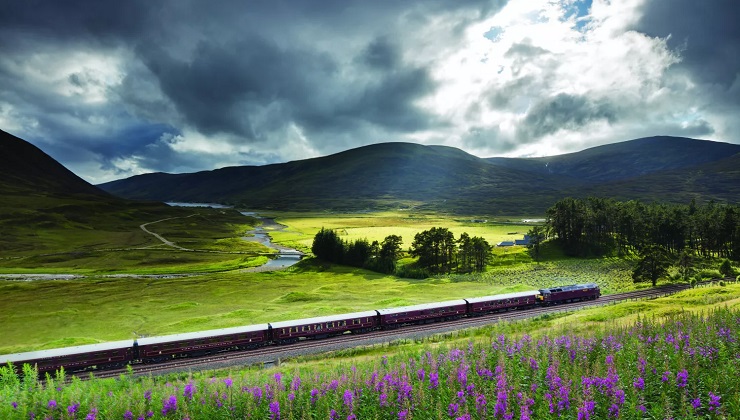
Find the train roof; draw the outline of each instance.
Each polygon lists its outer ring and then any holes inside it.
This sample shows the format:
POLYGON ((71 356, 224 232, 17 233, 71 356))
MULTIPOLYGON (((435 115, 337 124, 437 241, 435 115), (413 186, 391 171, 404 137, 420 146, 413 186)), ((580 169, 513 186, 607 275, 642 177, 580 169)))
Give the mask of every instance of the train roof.
POLYGON ((374 317, 378 314, 374 311, 366 311, 353 313, 333 315, 318 317, 291 320, 276 322, 271 322, 270 325, 274 328, 280 328, 312 324, 326 322, 338 321, 366 317, 374 317))
POLYGON ((431 303, 408 306, 382 309, 377 311, 382 315, 414 311, 418 310, 431 309, 454 306, 461 305, 465 305, 468 303, 463 299, 456 300, 452 300, 448 301, 431 303))
POLYGON ((10 362, 14 363, 35 360, 57 357, 76 354, 81 354, 99 352, 126 348, 131 347, 133 343, 133 339, 126 340, 68 347, 35 351, 0 355, 0 365, 10 362))
POLYGON ((257 324, 255 325, 251 325, 210 330, 175 334, 162 336, 142 337, 137 340, 140 346, 187 340, 235 334, 252 332, 266 330, 268 329, 268 324, 257 324))
POLYGON ((470 298, 466 298, 465 300, 470 303, 477 303, 495 300, 508 299, 514 299, 524 297, 535 296, 539 294, 540 292, 536 290, 530 291, 518 292, 496 295, 486 296, 482 297, 470 298))
POLYGON ((567 285, 540 289, 540 292, 544 293, 548 293, 554 291, 552 290, 558 289, 561 291, 569 291, 578 290, 586 288, 600 288, 596 283, 584 283, 586 284, 581 284, 567 285))

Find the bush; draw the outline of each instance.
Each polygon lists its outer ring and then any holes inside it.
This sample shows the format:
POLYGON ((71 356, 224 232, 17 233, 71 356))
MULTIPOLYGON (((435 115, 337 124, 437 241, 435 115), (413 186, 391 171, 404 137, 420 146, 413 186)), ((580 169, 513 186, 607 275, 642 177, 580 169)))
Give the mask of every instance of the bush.
POLYGON ((398 277, 416 279, 424 279, 429 277, 430 275, 429 271, 424 268, 420 268, 415 266, 409 265, 404 266, 400 267, 396 270, 396 274, 398 277))
POLYGON ((725 277, 721 275, 721 273, 717 270, 708 269, 704 269, 700 271, 699 271, 696 276, 703 280, 704 279, 713 279, 725 277))

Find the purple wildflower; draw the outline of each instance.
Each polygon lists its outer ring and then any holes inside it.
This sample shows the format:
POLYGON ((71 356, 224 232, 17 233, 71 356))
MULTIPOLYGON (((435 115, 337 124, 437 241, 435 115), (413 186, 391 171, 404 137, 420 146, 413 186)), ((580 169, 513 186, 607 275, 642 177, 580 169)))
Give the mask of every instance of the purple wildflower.
POLYGON ((297 373, 293 378, 293 379, 291 383, 291 390, 296 391, 298 391, 300 387, 301 383, 301 380, 299 375, 297 373))
POLYGON ((18 405, 18 403, 14 401, 11 404, 11 406, 15 409, 17 409, 18 405))
POLYGON ((439 384, 439 376, 437 372, 431 372, 429 376, 430 386, 429 384, 429 389, 434 389, 438 388, 439 384))
POLYGON ((269 410, 271 414, 271 420, 279 420, 280 418, 280 404, 278 400, 271 402, 269 406, 269 410))
POLYGON ((223 381, 227 388, 231 388, 233 382, 232 378, 228 377, 224 379, 223 380, 223 381))
POLYGON ((57 403, 56 400, 53 399, 49 401, 47 405, 48 407, 49 408, 53 410, 54 409, 57 407, 57 403))
POLYGON ((476 408, 479 413, 485 414, 487 410, 486 406, 487 404, 486 398, 484 394, 483 395, 482 393, 477 395, 476 400, 476 408))
POLYGON ((80 405, 79 403, 75 403, 70 405, 67 407, 68 414, 73 417, 76 413, 80 405))
POLYGON ((317 401, 317 397, 319 393, 318 389, 315 389, 315 388, 310 391, 310 400, 311 404, 315 404, 317 401))
POLYGON ((177 410, 177 399, 175 395, 171 395, 169 398, 163 401, 162 415, 166 415, 170 412, 173 412, 177 410))
POLYGON ((672 374, 670 371, 665 371, 662 376, 661 379, 662 382, 666 382, 670 381, 672 374))
POLYGON ((150 389, 144 392, 144 398, 148 401, 152 400, 151 399, 152 394, 152 390, 150 389))
POLYGON ((678 372, 676 379, 677 386, 680 388, 687 387, 688 373, 686 369, 681 370, 683 371, 678 372))
POLYGON ((721 404, 720 403, 721 396, 720 395, 716 395, 711 392, 709 392, 709 411, 713 411, 718 410, 721 404))
POLYGON ((399 420, 406 420, 408 415, 408 410, 403 410, 398 412, 398 416, 399 420))
POLYGON ((352 391, 348 389, 344 392, 343 398, 345 406, 352 410, 353 402, 353 398, 354 396, 352 391))
POLYGON ((459 405, 454 403, 450 403, 448 407, 448 413, 450 417, 455 417, 459 409, 459 405))
POLYGON ((192 400, 195 390, 195 386, 192 380, 184 387, 183 396, 185 397, 189 400, 192 400))
POLYGON ((700 398, 696 398, 691 400, 691 404, 692 406, 695 410, 701 407, 701 402, 700 398))
POLYGON ((295 394, 294 392, 290 392, 288 396, 288 400, 291 402, 295 400, 295 394))
POLYGON ((330 420, 337 420, 338 416, 338 414, 336 410, 332 409, 330 411, 330 420))
POLYGON ((422 368, 417 371, 417 377, 419 380, 420 381, 424 381, 425 376, 425 372, 424 368, 422 368))
POLYGON ((127 410, 124 414, 123 416, 124 420, 133 420, 134 416, 132 412, 129 410, 127 410))
POLYGON ((379 405, 382 407, 387 407, 388 405, 388 400, 387 402, 388 397, 387 393, 383 392, 379 395, 379 405))
POLYGON ((98 411, 96 408, 92 408, 85 418, 85 420, 96 420, 97 415, 98 411))
POLYGON ((644 379, 641 377, 639 377, 634 380, 633 385, 636 389, 640 390, 644 390, 645 384, 644 379))

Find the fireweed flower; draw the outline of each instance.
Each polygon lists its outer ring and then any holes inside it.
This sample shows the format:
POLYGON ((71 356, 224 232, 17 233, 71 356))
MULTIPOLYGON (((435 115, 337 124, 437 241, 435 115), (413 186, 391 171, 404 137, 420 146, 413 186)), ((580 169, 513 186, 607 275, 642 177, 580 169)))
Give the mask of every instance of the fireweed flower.
POLYGON ((188 400, 192 400, 195 390, 195 386, 192 380, 189 383, 185 385, 183 393, 183 396, 187 398, 188 400))
POLYGON ((68 406, 67 409, 68 413, 70 416, 74 416, 76 413, 80 405, 79 403, 75 403, 73 404, 68 406))
POLYGON ((665 371, 662 376, 661 379, 662 382, 666 382, 670 381, 672 374, 670 371, 665 371))
POLYGON ((53 399, 48 402, 47 407, 53 410, 54 409, 57 407, 57 403, 55 399, 54 401, 53 399))
POLYGON ((148 401, 152 400, 151 399, 152 393, 152 389, 145 391, 144 396, 144 398, 148 401))
POLYGON ((17 409, 18 405, 18 403, 14 401, 11 404, 11 406, 15 409, 17 409))
POLYGON ((124 420, 133 420, 134 416, 132 412, 129 410, 127 410, 124 414, 123 416, 124 420))
POLYGON ((310 391, 310 400, 311 404, 315 404, 317 400, 317 397, 319 393, 318 389, 315 389, 315 388, 310 391))
POLYGON ((297 373, 293 378, 292 382, 291 383, 291 390, 296 391, 300 388, 301 382, 300 376, 297 373))
POLYGON ((691 400, 691 404, 692 406, 695 410, 701 407, 701 402, 700 398, 696 398, 691 400))
POLYGON ((234 381, 230 378, 226 378, 222 380, 228 389, 229 388, 232 386, 233 382, 234 381))
POLYGON ((90 412, 87 415, 85 419, 88 420, 96 420, 97 415, 98 411, 96 408, 92 408, 90 412))
POLYGON ((633 383, 633 385, 636 389, 640 390, 644 390, 644 385, 645 387, 644 379, 641 377, 637 377, 633 383))
POLYGON ((459 405, 454 403, 450 403, 448 407, 448 415, 451 417, 455 417, 459 409, 459 405))
POLYGON ((429 389, 434 389, 438 388, 439 384, 439 376, 437 372, 431 372, 429 376, 430 386, 429 384, 429 389))
POLYGON ((270 419, 273 420, 279 420, 280 418, 280 404, 278 400, 271 402, 269 406, 269 410, 271 414, 270 419))
POLYGON ((716 395, 711 392, 709 392, 709 411, 713 411, 718 410, 721 404, 720 403, 721 396, 720 395, 716 395))
POLYGON ((353 398, 354 396, 352 391, 348 389, 345 391, 343 396, 344 404, 351 412, 353 405, 353 398))
POLYGON ((171 395, 169 398, 163 401, 162 415, 166 415, 171 412, 173 412, 177 410, 177 399, 175 395, 171 395))
POLYGON ((676 379, 677 386, 680 388, 683 388, 687 386, 688 374, 687 370, 683 369, 682 371, 678 372, 676 379))

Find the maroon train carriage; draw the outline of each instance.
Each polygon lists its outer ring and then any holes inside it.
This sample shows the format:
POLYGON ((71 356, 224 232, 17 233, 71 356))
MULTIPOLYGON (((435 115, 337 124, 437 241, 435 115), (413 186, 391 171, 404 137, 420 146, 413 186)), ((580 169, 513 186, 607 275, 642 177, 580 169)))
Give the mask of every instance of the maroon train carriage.
POLYGON ((588 283, 586 284, 579 284, 555 287, 544 289, 540 289, 540 294, 539 299, 541 304, 548 305, 577 301, 595 299, 601 296, 600 289, 598 285, 594 283, 588 283))
POLYGON ((534 290, 533 291, 517 292, 505 294, 465 299, 469 305, 469 315, 481 315, 492 312, 512 310, 513 309, 521 309, 533 307, 537 304, 537 297, 541 292, 534 290))
POLYGON ((381 328, 396 328, 404 325, 413 324, 428 323, 459 318, 467 314, 467 303, 464 299, 456 300, 385 309, 381 309, 377 311, 379 315, 381 328))
POLYGON ((343 314, 270 323, 271 333, 271 337, 274 342, 282 344, 290 343, 305 339, 311 339, 324 338, 343 334, 347 332, 357 332, 361 333, 373 330, 378 327, 377 311, 365 311, 355 313, 343 314))
POLYGON ((66 372, 79 372, 87 370, 100 370, 123 367, 133 359, 132 340, 119 341, 46 350, 0 355, 0 365, 6 365, 10 361, 17 371, 21 374, 23 364, 35 365, 39 374, 43 375, 48 372, 52 374, 63 366, 66 372))
POLYGON ((176 358, 199 356, 233 350, 242 350, 260 347, 269 343, 269 328, 268 324, 253 325, 170 335, 165 336, 140 338, 134 346, 135 358, 145 363, 160 362, 176 358))

